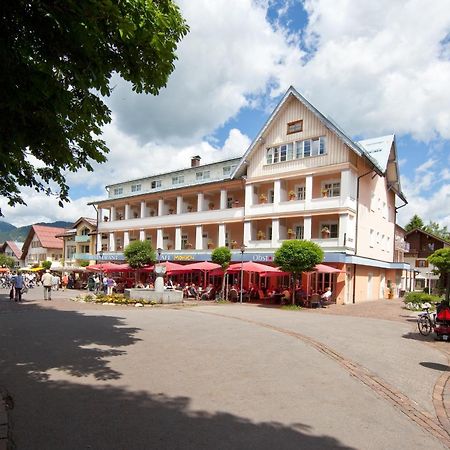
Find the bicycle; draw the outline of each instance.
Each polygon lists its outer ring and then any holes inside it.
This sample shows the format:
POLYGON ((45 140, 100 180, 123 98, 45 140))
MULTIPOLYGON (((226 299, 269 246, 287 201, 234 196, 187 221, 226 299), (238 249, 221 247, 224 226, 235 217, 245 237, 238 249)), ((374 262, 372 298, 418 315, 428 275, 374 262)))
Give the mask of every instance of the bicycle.
POLYGON ((428 336, 433 330, 436 326, 436 313, 430 314, 429 310, 431 305, 427 304, 423 304, 422 308, 425 312, 420 313, 417 319, 417 323, 420 334, 424 336, 428 336))

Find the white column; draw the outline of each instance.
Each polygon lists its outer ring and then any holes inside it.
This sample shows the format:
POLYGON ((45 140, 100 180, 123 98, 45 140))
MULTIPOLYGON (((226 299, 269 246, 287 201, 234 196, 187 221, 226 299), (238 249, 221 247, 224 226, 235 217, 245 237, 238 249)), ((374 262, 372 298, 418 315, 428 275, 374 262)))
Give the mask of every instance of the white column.
POLYGON ((116 251, 115 248, 116 241, 115 240, 115 233, 113 232, 112 231, 109 235, 109 250, 110 252, 114 252, 116 251))
POLYGON ((225 189, 221 189, 220 194, 220 209, 226 209, 227 207, 227 190, 225 189))
MULTIPOLYGON (((274 183, 274 205, 278 205, 282 200, 281 195, 281 180, 275 180, 274 183)), ((284 198, 283 200, 285 200, 284 198)))
POLYGON ((164 213, 164 199, 160 198, 159 200, 158 198, 158 216, 162 216, 164 213))
POLYGON ((245 187, 245 209, 246 209, 252 206, 254 202, 253 199, 254 186, 250 184, 247 184, 245 187))
POLYGON ((124 219, 126 220, 130 219, 130 215, 131 211, 130 204, 126 204, 125 207, 125 215, 124 219))
POLYGON ((145 232, 145 230, 140 230, 139 235, 139 240, 141 241, 145 241, 146 237, 145 232))
POLYGON ((304 226, 304 240, 311 240, 312 232, 312 221, 311 216, 306 216, 305 215, 303 224, 304 226))
POLYGON ((176 214, 181 214, 183 211, 183 197, 181 196, 177 196, 176 205, 176 214))
POLYGON ((163 248, 163 230, 160 228, 158 228, 156 234, 156 248, 163 248))
POLYGON ((111 221, 115 221, 116 219, 116 209, 113 205, 110 209, 110 216, 109 220, 111 221))
POLYGON ((129 240, 129 233, 128 231, 124 231, 123 246, 124 249, 128 246, 130 241, 129 240))
POLYGON ((305 181, 305 206, 311 203, 312 199, 313 187, 313 176, 311 175, 307 175, 305 181))
POLYGON ((219 224, 218 231, 218 246, 221 247, 225 246, 226 240, 226 225, 224 224, 219 224))
POLYGON ((181 227, 176 227, 175 230, 175 250, 181 250, 181 227))
POLYGON ((101 251, 102 251, 102 235, 101 233, 97 233, 96 250, 97 253, 101 251))
POLYGON ((197 195, 197 211, 199 211, 199 212, 204 210, 204 196, 203 192, 199 192, 197 195))
POLYGON ((342 247, 348 244, 349 243, 345 242, 347 240, 349 236, 347 228, 348 220, 348 214, 346 213, 344 214, 340 214, 339 217, 339 230, 338 241, 338 245, 342 247))
POLYGON ((203 248, 203 226, 201 225, 196 225, 196 234, 195 249, 198 250, 202 250, 203 248))
POLYGON ((145 201, 141 201, 140 208, 140 216, 141 218, 145 218, 146 216, 146 203, 145 201))
POLYGON ((249 221, 245 221, 244 224, 243 243, 244 245, 248 246, 250 240, 252 240, 251 231, 251 222, 249 221))
POLYGON ((280 228, 279 219, 272 219, 272 234, 271 247, 275 247, 274 248, 278 247, 279 235, 280 228))

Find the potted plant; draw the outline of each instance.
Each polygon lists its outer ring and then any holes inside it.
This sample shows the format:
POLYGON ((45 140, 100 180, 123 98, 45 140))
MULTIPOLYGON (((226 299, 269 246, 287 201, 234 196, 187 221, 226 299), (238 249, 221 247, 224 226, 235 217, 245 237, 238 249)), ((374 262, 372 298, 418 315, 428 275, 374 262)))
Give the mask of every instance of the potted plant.
POLYGON ((325 189, 325 188, 321 190, 322 197, 324 198, 328 197, 328 189, 325 189))
POLYGON ((267 203, 267 196, 263 193, 261 193, 259 197, 259 199, 260 203, 264 204, 267 203))
POLYGON ((294 230, 290 228, 287 230, 287 234, 289 239, 293 239, 295 235, 294 231, 292 231, 294 230))
POLYGON ((232 249, 236 249, 238 248, 238 244, 236 240, 232 240, 231 243, 231 245, 232 249))
POLYGON ((208 247, 208 249, 210 249, 214 248, 214 244, 212 240, 209 240, 207 245, 208 247))
POLYGON ((321 231, 322 237, 323 239, 327 239, 329 237, 330 233, 330 231, 328 227, 324 226, 321 231))
POLYGON ((192 205, 188 205, 187 207, 187 211, 190 212, 194 211, 193 210, 193 209, 192 205))
POLYGON ((261 230, 260 229, 257 233, 257 240, 265 240, 266 236, 264 232, 261 230))
POLYGON ((104 216, 103 219, 104 222, 108 222, 109 221, 109 217, 108 216, 104 216))
POLYGON ((186 250, 187 249, 191 249, 193 248, 193 244, 189 242, 188 241, 185 245, 186 250))
POLYGON ((290 201, 291 199, 291 201, 296 199, 296 194, 294 190, 290 190, 288 194, 289 198, 290 201))
POLYGON ((213 210, 215 206, 214 202, 210 201, 212 202, 209 202, 208 206, 210 210, 213 210))
POLYGON ((150 216, 153 217, 154 217, 155 213, 156 212, 152 209, 150 212, 150 216))
POLYGON ((174 209, 172 208, 169 209, 169 213, 170 215, 174 214, 174 209))
POLYGON ((172 248, 172 244, 167 244, 167 250, 171 250, 172 248))

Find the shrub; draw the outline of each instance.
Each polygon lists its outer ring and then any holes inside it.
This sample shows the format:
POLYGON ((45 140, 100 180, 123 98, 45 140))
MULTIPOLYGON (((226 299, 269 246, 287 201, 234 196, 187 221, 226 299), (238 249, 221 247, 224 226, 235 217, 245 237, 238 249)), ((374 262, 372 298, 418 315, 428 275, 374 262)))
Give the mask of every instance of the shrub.
POLYGON ((411 303, 420 305, 423 303, 438 303, 442 300, 439 296, 431 295, 427 293, 419 292, 409 292, 405 297, 404 301, 405 305, 407 303, 411 303))

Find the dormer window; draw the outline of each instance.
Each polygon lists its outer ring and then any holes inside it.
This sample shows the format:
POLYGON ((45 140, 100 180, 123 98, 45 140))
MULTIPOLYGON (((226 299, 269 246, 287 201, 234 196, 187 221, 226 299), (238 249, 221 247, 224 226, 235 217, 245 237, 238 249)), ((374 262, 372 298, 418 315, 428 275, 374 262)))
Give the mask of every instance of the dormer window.
POLYGON ((287 134, 291 134, 301 132, 303 131, 303 120, 296 120, 298 121, 289 122, 287 125, 287 134))
POLYGON ((113 192, 115 196, 116 195, 122 195, 123 193, 123 188, 121 187, 117 188, 114 188, 113 192))
POLYGON ((142 188, 141 184, 135 184, 131 185, 131 192, 140 192, 141 190, 141 186, 142 188))
POLYGON ((210 179, 210 171, 208 170, 204 170, 206 171, 197 172, 196 175, 196 180, 198 181, 207 180, 205 179, 210 179))
POLYGON ((174 185, 183 184, 184 182, 184 175, 180 175, 172 177, 172 184, 174 185))
POLYGON ((151 182, 151 189, 155 189, 161 187, 161 180, 155 180, 151 182))

